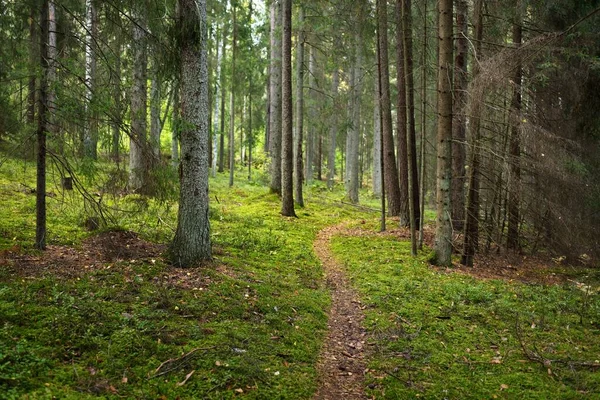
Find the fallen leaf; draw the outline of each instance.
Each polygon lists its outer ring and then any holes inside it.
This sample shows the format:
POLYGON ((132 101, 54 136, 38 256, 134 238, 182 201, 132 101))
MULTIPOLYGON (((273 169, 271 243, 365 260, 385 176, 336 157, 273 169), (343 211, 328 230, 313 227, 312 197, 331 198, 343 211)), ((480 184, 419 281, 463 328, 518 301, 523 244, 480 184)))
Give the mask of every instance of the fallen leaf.
POLYGON ((243 393, 244 391, 242 390, 244 389, 239 388, 235 389, 235 392, 239 393, 243 393))
POLYGON ((121 381, 121 382, 125 384, 126 383, 128 382, 128 378, 125 376, 124 376, 121 381))
POLYGON ((501 384, 500 386, 500 390, 505 390, 509 388, 509 386, 505 384, 501 384))
POLYGON ((492 364, 502 364, 502 360, 500 359, 501 358, 495 357, 489 362, 492 364))

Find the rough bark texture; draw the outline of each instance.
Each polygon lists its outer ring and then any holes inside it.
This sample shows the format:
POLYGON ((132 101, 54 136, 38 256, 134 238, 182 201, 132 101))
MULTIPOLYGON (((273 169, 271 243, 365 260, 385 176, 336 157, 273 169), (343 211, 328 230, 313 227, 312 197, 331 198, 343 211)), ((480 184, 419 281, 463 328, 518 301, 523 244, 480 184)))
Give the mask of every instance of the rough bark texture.
POLYGON ((160 159, 160 140, 162 128, 161 123, 161 84, 157 65, 155 59, 152 74, 150 108, 150 146, 154 163, 160 159))
POLYGON ((379 79, 375 78, 374 81, 374 97, 373 120, 373 162, 372 167, 373 193, 376 197, 380 197, 382 193, 381 178, 382 171, 381 160, 381 123, 379 101, 379 79))
POLYGON ((387 22, 387 1, 383 0, 378 0, 377 5, 379 44, 379 67, 381 91, 380 105, 382 114, 383 146, 384 152, 384 168, 386 191, 388 206, 388 213, 392 216, 398 216, 400 212, 400 192, 398 172, 397 168, 392 127, 389 75, 388 47, 387 22))
POLYGON ((46 249, 46 144, 47 124, 48 100, 47 93, 49 65, 48 60, 48 0, 44 0, 42 4, 40 19, 41 28, 40 43, 40 64, 42 71, 42 78, 40 84, 39 92, 37 139, 36 196, 36 232, 35 247, 40 250, 46 249))
POLYGON ((93 108, 94 97, 96 88, 96 60, 97 56, 96 51, 95 41, 98 36, 98 25, 97 10, 93 0, 86 0, 86 62, 85 73, 86 95, 86 122, 84 130, 83 146, 84 150, 84 156, 94 159, 97 159, 97 152, 98 130, 96 114, 93 108))
POLYGON ((410 221, 409 212, 408 164, 407 133, 408 124, 407 119, 407 105, 406 82, 404 36, 402 17, 403 0, 396 0, 395 10, 396 22, 396 27, 397 83, 398 87, 397 94, 396 132, 398 159, 398 167, 401 197, 400 198, 400 225, 405 227, 409 226, 410 221))
POLYGON ((173 166, 178 166, 179 162, 179 142, 180 134, 179 130, 180 122, 180 83, 176 81, 174 89, 174 100, 173 115, 171 125, 172 130, 171 145, 171 161, 173 166))
POLYGON ((281 63, 282 54, 281 39, 281 0, 273 0, 271 4, 271 54, 270 77, 271 81, 270 88, 270 139, 269 137, 270 146, 271 168, 270 167, 271 177, 270 188, 272 192, 281 194, 282 176, 281 165, 282 153, 282 110, 281 106, 282 90, 281 76, 282 72, 281 63))
MULTIPOLYGON (((221 116, 219 130, 219 140, 218 163, 218 172, 224 172, 225 156, 224 142, 225 130, 225 96, 223 92, 225 85, 225 79, 224 74, 221 74, 220 83, 222 89, 220 107, 221 112, 221 116)), ((224 60, 226 52, 226 40, 227 32, 224 27, 222 42, 221 45, 221 56, 224 60)))
MULTIPOLYGON (((130 141, 129 172, 129 191, 138 191, 142 189, 146 183, 145 180, 145 150, 147 146, 147 124, 146 120, 147 112, 147 58, 146 43, 143 19, 137 19, 133 27, 133 81, 131 91, 131 107, 130 111, 131 117, 130 141)), ((138 13, 138 18, 142 15, 138 13)))
MULTIPOLYGON (((310 123, 307 127, 306 159, 306 172, 305 176, 307 185, 310 185, 313 179, 314 174, 315 152, 315 123, 310 123)), ((316 83, 315 74, 316 64, 314 52, 314 47, 309 47, 309 99, 314 101, 309 103, 308 114, 309 121, 315 121, 316 119, 315 100, 315 93, 316 83)))
POLYGON ((358 191, 359 187, 359 155, 360 133, 360 89, 362 62, 362 39, 359 32, 355 36, 355 58, 351 73, 351 87, 350 110, 349 108, 350 118, 347 134, 346 149, 346 173, 345 177, 346 191, 348 198, 351 203, 359 203, 358 191))
MULTIPOLYGON (((522 99, 521 91, 522 71, 521 63, 519 62, 515 70, 513 77, 513 91, 511 103, 511 114, 512 112, 509 151, 509 161, 510 165, 509 169, 508 206, 507 249, 519 250, 520 193, 521 189, 520 146, 521 105, 522 99)), ((516 0, 516 15, 512 31, 512 40, 515 47, 520 47, 522 42, 522 25, 520 9, 521 5, 521 0, 516 0)))
MULTIPOLYGON (((464 232, 463 254, 461 258, 461 263, 469 267, 473 266, 474 256, 478 247, 479 237, 479 214, 480 210, 479 197, 480 155, 480 146, 481 104, 484 99, 472 99, 469 109, 471 114, 469 128, 470 154, 467 198, 466 199, 466 210, 464 232)), ((481 56, 483 29, 483 0, 476 0, 474 4, 473 17, 474 24, 475 61, 473 64, 473 79, 479 74, 479 63, 481 60, 481 56)))
POLYGON ((291 38, 292 12, 291 0, 282 0, 282 23, 283 27, 282 32, 282 125, 281 168, 282 180, 281 184, 282 200, 282 205, 281 214, 285 216, 295 216, 293 192, 293 116, 292 93, 292 65, 291 54, 292 42, 291 38))
POLYGON ((331 124, 329 132, 329 142, 328 161, 327 166, 328 170, 327 177, 327 188, 332 189, 334 185, 335 173, 335 164, 337 144, 338 118, 338 112, 337 107, 338 99, 339 77, 339 72, 337 69, 333 72, 332 79, 332 87, 333 109, 331 124))
POLYGON ((437 145, 437 171, 436 180, 437 184, 436 197, 437 212, 436 223, 436 233, 434 249, 436 265, 451 266, 452 242, 451 209, 451 199, 450 195, 452 168, 451 151, 452 129, 452 55, 453 51, 452 40, 453 23, 452 19, 453 11, 452 0, 440 0, 438 4, 439 22, 438 27, 439 49, 438 72, 438 102, 437 106, 438 120, 437 145))
POLYGON ((113 45, 115 57, 115 61, 113 69, 114 76, 113 89, 112 89, 114 105, 114 112, 111 123, 112 132, 111 147, 111 158, 118 163, 120 160, 120 152, 121 130, 122 121, 123 117, 122 112, 121 90, 122 92, 121 81, 121 54, 122 48, 120 36, 115 34, 113 45))
POLYGON ((48 126, 48 132, 54 140, 59 140, 61 151, 63 147, 63 139, 58 137, 59 132, 58 123, 56 116, 56 92, 55 88, 57 76, 58 55, 57 50, 57 33, 55 1, 49 0, 48 5, 48 76, 47 80, 48 126))
POLYGON ((453 226, 455 230, 462 230, 464 222, 465 192, 465 172, 466 152, 465 148, 466 134, 466 122, 465 107, 467 83, 468 31, 467 20, 468 6, 466 0, 456 0, 456 23, 457 29, 456 42, 456 50, 454 66, 454 110, 452 156, 453 171, 452 182, 452 216, 453 226))
MULTIPOLYGON (((221 117, 219 112, 222 93, 221 78, 221 73, 222 53, 219 48, 219 41, 217 36, 216 46, 215 47, 217 53, 216 55, 217 61, 215 79, 215 85, 213 107, 213 122, 212 145, 212 161, 211 168, 213 177, 215 177, 217 172, 218 150, 218 141, 220 121, 219 121, 221 117)), ((225 39, 223 34, 221 40, 225 39)))
POLYGON ((27 123, 33 126, 35 122, 36 90, 36 66, 38 62, 39 55, 38 51, 39 43, 37 24, 35 22, 38 17, 38 6, 32 1, 29 22, 29 75, 27 101, 27 110, 26 115, 27 119, 27 123))
POLYGON ((305 42, 304 23, 304 8, 300 7, 298 20, 299 28, 297 44, 296 67, 296 72, 297 76, 296 83, 296 123, 294 139, 294 156, 295 200, 298 205, 304 207, 303 192, 303 179, 304 175, 303 158, 303 129, 304 97, 303 89, 304 81, 304 46, 305 42))
POLYGON ((206 0, 179 0, 179 26, 181 30, 181 105, 180 109, 183 122, 183 128, 181 133, 180 194, 177 229, 169 250, 173 264, 182 267, 192 266, 211 257, 208 186, 209 167, 208 158, 209 153, 208 142, 209 133, 208 120, 209 114, 207 52, 206 0))
POLYGON ((235 4, 233 7, 233 27, 231 73, 232 78, 231 81, 230 104, 230 114, 229 137, 229 187, 233 186, 234 182, 235 160, 235 88, 238 83, 236 81, 236 66, 237 44, 237 32, 236 9, 235 4))

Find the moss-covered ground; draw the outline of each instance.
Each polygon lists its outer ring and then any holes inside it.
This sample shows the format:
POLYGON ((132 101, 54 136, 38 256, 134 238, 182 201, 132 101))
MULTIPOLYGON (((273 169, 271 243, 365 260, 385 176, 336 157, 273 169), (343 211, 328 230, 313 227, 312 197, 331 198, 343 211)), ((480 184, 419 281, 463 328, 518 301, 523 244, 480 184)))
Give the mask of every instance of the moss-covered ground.
MULTIPOLYGON (((162 399, 214 398, 305 399, 312 397, 317 385, 315 364, 325 335, 329 294, 323 279, 323 270, 311 247, 318 230, 348 220, 365 229, 377 230, 377 213, 342 204, 342 187, 330 192, 319 182, 306 193, 306 207, 297 209, 298 219, 281 217, 279 199, 269 192, 259 172, 251 182, 240 172, 232 189, 228 187, 226 174, 211 178, 211 225, 215 262, 198 268, 175 270, 161 258, 120 260, 75 274, 21 273, 15 268, 14 254, 30 254, 44 258, 32 249, 35 222, 34 167, 30 163, 8 159, 0 167, 0 398, 59 399, 111 398, 162 399)), ((600 392, 600 367, 580 364, 600 361, 600 301, 597 293, 598 273, 588 269, 576 281, 589 283, 590 291, 571 283, 553 286, 482 280, 430 268, 425 251, 416 259, 409 258, 407 244, 395 236, 336 237, 332 246, 362 295, 371 350, 366 393, 377 398, 597 398, 600 392), (547 365, 529 358, 522 347, 548 361, 547 365)), ((101 229, 132 230, 148 242, 169 243, 176 223, 176 198, 170 193, 156 200, 118 192, 119 184, 107 180, 112 166, 100 165, 81 182, 93 198, 108 207, 109 224, 101 229)), ((81 247, 85 238, 99 234, 85 230, 84 221, 98 210, 78 192, 62 191, 55 166, 49 171, 48 208, 48 244, 81 247)), ((361 197, 370 208, 378 205, 363 192, 361 197)))

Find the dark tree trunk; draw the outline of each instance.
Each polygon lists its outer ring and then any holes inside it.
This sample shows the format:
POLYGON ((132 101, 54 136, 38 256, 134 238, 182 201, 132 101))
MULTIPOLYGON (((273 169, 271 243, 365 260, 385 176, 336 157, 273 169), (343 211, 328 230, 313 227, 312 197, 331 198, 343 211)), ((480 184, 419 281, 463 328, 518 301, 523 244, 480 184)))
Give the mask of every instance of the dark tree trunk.
POLYGON ((455 60, 454 71, 454 112, 452 153, 453 157, 452 198, 452 219, 454 230, 463 230, 465 204, 464 200, 465 172, 466 150, 465 152, 466 130, 466 125, 465 106, 467 83, 467 72, 468 42, 467 38, 468 32, 467 20, 468 6, 466 0, 456 0, 456 23, 457 27, 455 60))
POLYGON ((403 0, 396 0, 395 10, 396 16, 396 26, 397 80, 398 89, 397 98, 397 122, 396 126, 397 132, 396 136, 398 149, 398 165, 400 189, 401 196, 400 201, 400 225, 405 227, 409 226, 410 221, 409 216, 409 196, 408 173, 408 151, 407 146, 408 142, 407 131, 407 104, 405 60, 406 58, 404 44, 403 15, 403 0))
POLYGON ((292 76, 291 53, 292 42, 291 37, 292 11, 291 0, 283 0, 282 3, 282 107, 282 147, 281 168, 282 180, 281 184, 282 200, 282 205, 281 214, 285 216, 296 216, 294 208, 293 187, 293 116, 292 93, 292 76))
POLYGON ((48 103, 47 92, 49 67, 48 58, 48 39, 49 35, 48 12, 48 0, 43 0, 40 18, 41 31, 40 40, 40 62, 42 73, 42 78, 40 83, 38 113, 37 142, 37 166, 36 189, 36 236, 35 247, 40 250, 45 250, 46 246, 46 146, 47 122, 48 103))
POLYGON ((270 75, 271 83, 270 88, 271 92, 270 97, 270 137, 271 175, 270 188, 273 193, 281 194, 282 186, 282 107, 282 71, 281 20, 281 0, 272 0, 271 9, 271 58, 270 75))
POLYGON ((298 40, 297 44, 296 69, 297 78, 296 83, 296 126, 294 162, 295 168, 294 174, 295 180, 295 201, 300 207, 304 207, 303 192, 303 176, 304 172, 303 157, 303 125, 304 103, 303 87, 304 83, 304 44, 305 40, 304 27, 304 8, 300 6, 298 23, 299 25, 298 40))
POLYGON ((381 91, 380 105, 382 114, 383 146, 384 152, 384 169, 387 199, 388 199, 388 214, 394 216, 398 216, 400 212, 400 191, 392 128, 389 75, 388 47, 387 24, 387 1, 383 0, 377 0, 378 29, 379 37, 378 43, 379 49, 379 67, 381 91))

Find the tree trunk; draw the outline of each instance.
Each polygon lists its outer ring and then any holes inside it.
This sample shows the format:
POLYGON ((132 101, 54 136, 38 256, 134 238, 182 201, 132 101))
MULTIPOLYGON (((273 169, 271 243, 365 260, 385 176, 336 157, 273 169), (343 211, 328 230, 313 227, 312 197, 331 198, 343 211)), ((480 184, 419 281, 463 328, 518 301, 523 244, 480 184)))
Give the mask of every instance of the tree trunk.
POLYGON ((93 159, 97 159, 98 123, 94 106, 94 102, 96 87, 96 47, 94 43, 97 37, 98 31, 98 26, 97 10, 93 0, 86 0, 86 61, 85 74, 86 96, 86 122, 84 130, 84 139, 83 144, 84 152, 84 156, 93 159))
POLYGON ((361 29, 363 22, 363 4, 361 0, 357 5, 359 8, 355 35, 354 40, 355 53, 354 58, 354 64, 351 71, 350 118, 346 146, 346 191, 349 201, 356 205, 359 201, 359 196, 358 192, 359 186, 359 157, 360 135, 360 102, 362 74, 362 48, 363 46, 361 33, 361 29))
POLYGON ((339 72, 337 68, 333 71, 332 80, 332 89, 333 109, 332 118, 329 135, 329 146, 327 168, 328 168, 327 177, 327 186, 330 190, 334 187, 335 173, 335 167, 337 144, 338 122, 338 106, 339 72))
POLYGON ((146 166, 147 126, 147 57, 145 31, 145 22, 141 12, 137 14, 136 22, 133 26, 133 80, 131 92, 131 107, 130 111, 131 119, 130 142, 130 155, 129 190, 134 191, 138 191, 144 188, 146 184, 146 166))
POLYGON ((49 21, 48 20, 49 9, 48 0, 43 0, 40 19, 41 30, 40 41, 40 63, 42 72, 42 76, 39 93, 37 139, 36 198, 36 234, 35 247, 40 250, 45 250, 46 246, 46 145, 48 101, 47 92, 49 67, 48 52, 49 21))
POLYGON ((409 209, 408 160, 408 151, 407 147, 408 141, 407 102, 406 65, 405 45, 403 25, 403 4, 404 0, 396 0, 395 8, 396 18, 396 25, 397 81, 398 88, 397 95, 397 121, 396 128, 397 132, 398 164, 400 191, 400 226, 407 227, 410 225, 409 209))
POLYGON ((389 75, 388 47, 387 24, 387 1, 383 0, 377 0, 378 27, 379 37, 378 43, 379 49, 379 68, 381 91, 380 104, 382 115, 383 144, 384 154, 384 169, 387 199, 388 201, 388 213, 392 216, 398 216, 400 212, 400 191, 392 128, 389 75))
POLYGON ((468 6, 466 0, 456 0, 456 21, 457 29, 455 63, 454 66, 454 113, 453 130, 452 159, 453 165, 452 188, 452 221, 454 229, 459 231, 463 229, 465 205, 464 200, 465 195, 464 191, 465 183, 465 166, 466 156, 465 151, 466 129, 466 123, 465 106, 467 83, 467 75, 468 39, 467 41, 468 29, 467 20, 468 6))
POLYGON ((113 96, 114 104, 114 112, 111 123, 112 130, 111 149, 111 158, 118 164, 120 160, 120 150, 121 128, 123 116, 121 97, 121 53, 122 49, 120 35, 116 34, 114 38, 113 47, 114 45, 115 62, 113 71, 114 73, 113 96))
POLYGON ((155 59, 152 70, 152 74, 150 102, 150 145, 152 156, 152 164, 158 163, 160 159, 160 140, 162 127, 161 124, 161 83, 159 75, 158 66, 155 59))
POLYGON ((179 162, 179 139, 181 135, 179 127, 181 123, 180 106, 180 88, 181 82, 176 82, 174 89, 174 100, 173 115, 171 125, 172 130, 171 143, 171 161, 173 166, 178 166, 179 162))
MULTIPOLYGON (((479 196, 480 156, 481 104, 485 99, 473 98, 469 107, 471 116, 469 125, 470 155, 466 209, 464 232, 463 254, 461 258, 461 264, 472 267, 475 253, 478 247, 479 237, 479 221, 480 205, 479 196)), ((473 79, 475 79, 479 73, 479 64, 481 58, 483 27, 483 0, 476 0, 474 4, 473 17, 474 25, 474 39, 475 47, 473 67, 473 79)))
MULTIPOLYGON (((220 80, 221 94, 221 102, 220 107, 221 115, 219 131, 220 133, 219 143, 218 166, 218 172, 224 172, 225 156, 224 140, 225 130, 225 103, 224 86, 225 79, 224 74, 221 74, 220 80)), ((224 26, 223 30, 223 34, 221 46, 221 55, 222 59, 225 59, 226 45, 226 40, 227 32, 224 26)))
POLYGON ((420 209, 419 230, 419 241, 418 245, 419 249, 422 249, 424 238, 424 233, 423 229, 425 214, 426 175, 425 177, 426 165, 426 150, 427 128, 427 114, 426 112, 428 103, 427 96, 427 58, 428 42, 427 37, 428 33, 427 24, 427 2, 424 2, 423 7, 423 45, 421 55, 422 72, 421 77, 421 132, 420 155, 420 177, 421 181, 419 197, 420 197, 420 209))
MULTIPOLYGON (((522 97, 521 93, 522 67, 520 61, 520 56, 517 54, 519 61, 514 73, 513 79, 513 91, 511 105, 511 109, 512 113, 509 152, 509 166, 508 207, 507 248, 513 250, 519 250, 520 246, 519 241, 520 199, 521 183, 520 152, 520 137, 521 107, 522 97)), ((516 15, 512 31, 512 39, 514 46, 518 49, 521 45, 522 41, 521 0, 516 0, 516 15)))
POLYGON ((270 87, 270 137, 271 175, 270 188, 273 193, 281 194, 282 186, 282 101, 282 71, 281 18, 281 0, 272 0, 271 7, 271 55, 270 78, 271 82, 270 87))
POLYGON ((439 39, 438 82, 438 102, 437 106, 438 120, 437 145, 437 188, 436 193, 437 215, 435 243, 434 249, 435 255, 435 264, 443 266, 451 266, 452 244, 451 207, 451 198, 450 193, 452 169, 452 154, 451 150, 452 132, 452 49, 453 13, 452 0, 440 0, 438 4, 439 19, 438 34, 439 39))
POLYGON ((372 162, 373 173, 372 177, 373 183, 373 193, 376 198, 378 198, 382 195, 381 176, 382 172, 381 147, 381 120, 379 102, 380 92, 378 76, 374 78, 374 84, 375 90, 374 95, 373 122, 373 164, 372 162))
MULTIPOLYGON (((217 54, 216 55, 217 61, 215 79, 215 85, 213 107, 213 122, 212 145, 212 160, 211 168, 213 177, 216 177, 218 156, 218 145, 219 129, 220 123, 219 119, 224 117, 219 115, 222 92, 221 80, 222 80, 221 74, 222 52, 220 52, 219 45, 218 34, 215 46, 217 54)), ((220 39, 224 41, 224 34, 222 34, 220 39)))
POLYGON ((233 4, 233 27, 232 50, 231 84, 230 107, 229 145, 229 187, 232 187, 234 183, 235 159, 235 87, 237 83, 236 80, 236 66, 237 44, 237 31, 236 10, 236 6, 233 4))
POLYGON ((208 186, 209 167, 208 160, 209 150, 207 146, 209 134, 208 119, 210 113, 208 99, 207 37, 206 14, 206 0, 179 0, 179 19, 182 30, 180 46, 181 64, 181 110, 183 122, 181 135, 180 194, 177 229, 170 247, 170 255, 172 263, 180 267, 189 267, 211 258, 208 186))
POLYGON ((56 114, 56 89, 55 89, 57 77, 57 67, 58 63, 57 59, 58 55, 57 48, 57 39, 56 16, 55 4, 54 0, 49 0, 48 5, 48 77, 47 81, 48 123, 48 132, 52 139, 56 140, 59 144, 59 153, 62 153, 64 148, 63 138, 59 136, 58 121, 56 114))
POLYGON ((300 6, 298 21, 299 28, 298 35, 296 61, 296 72, 297 76, 296 83, 296 125, 294 161, 295 169, 294 173, 295 179, 295 201, 300 207, 304 207, 303 192, 303 176, 304 172, 303 159, 303 125, 304 103, 303 84, 304 86, 304 47, 305 43, 304 22, 304 8, 300 6))
POLYGON ((292 42, 291 37, 292 21, 292 11, 291 0, 282 0, 282 92, 282 144, 281 148, 282 152, 281 168, 282 178, 282 205, 281 214, 284 216, 296 216, 294 208, 293 189, 293 117, 292 94, 292 76, 291 53, 292 42))
POLYGON ((36 4, 32 2, 29 20, 29 38, 30 42, 29 51, 29 75, 28 84, 27 107, 27 123, 32 126, 35 122, 36 92, 36 66, 39 61, 39 56, 38 49, 40 41, 38 35, 37 25, 35 22, 38 17, 39 10, 36 4))
POLYGON ((306 171, 305 176, 307 185, 310 185, 313 179, 314 172, 313 168, 315 163, 315 123, 312 122, 316 120, 315 100, 315 87, 316 89, 315 76, 316 62, 314 54, 314 46, 309 48, 309 95, 309 99, 314 100, 309 104, 308 117, 311 123, 307 126, 306 157, 306 165, 305 167, 306 171))

